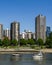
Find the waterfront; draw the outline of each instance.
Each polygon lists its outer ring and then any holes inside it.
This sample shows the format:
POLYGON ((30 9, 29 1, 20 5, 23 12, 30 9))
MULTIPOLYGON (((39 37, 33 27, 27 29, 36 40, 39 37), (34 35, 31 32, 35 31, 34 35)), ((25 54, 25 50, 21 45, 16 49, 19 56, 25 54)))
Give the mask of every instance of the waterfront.
POLYGON ((39 49, 39 50, 28 48, 16 48, 18 49, 12 48, 0 48, 0 54, 9 54, 18 53, 22 54, 20 53, 32 53, 40 51, 40 50, 44 53, 52 53, 52 48, 50 49, 39 49))
MULTIPOLYGON (((40 60, 38 61, 33 59, 33 56, 34 54, 20 54, 19 57, 17 57, 16 58, 15 57, 13 58, 12 54, 0 54, 0 65, 52 65, 52 53, 44 53, 44 57, 43 60, 40 60)), ((36 54, 36 53, 35 53, 36 54)))

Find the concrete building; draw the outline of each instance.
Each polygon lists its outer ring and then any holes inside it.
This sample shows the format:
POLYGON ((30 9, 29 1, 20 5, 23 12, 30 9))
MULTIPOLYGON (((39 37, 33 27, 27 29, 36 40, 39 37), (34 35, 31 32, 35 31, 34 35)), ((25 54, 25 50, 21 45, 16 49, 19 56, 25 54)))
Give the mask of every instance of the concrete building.
POLYGON ((32 39, 35 39, 35 33, 32 33, 32 39))
POLYGON ((46 17, 42 15, 38 15, 35 19, 35 37, 37 41, 40 37, 45 43, 46 37, 46 17))
POLYGON ((31 31, 27 31, 29 32, 25 32, 27 33, 27 37, 28 39, 32 39, 32 32, 31 31))
POLYGON ((28 30, 23 30, 25 31, 21 33, 20 36, 21 39, 32 39, 32 32, 28 30))
POLYGON ((30 30, 26 30, 24 31, 25 33, 25 38, 28 39, 32 39, 32 32, 30 30))
POLYGON ((47 26, 46 29, 46 36, 49 37, 49 35, 51 32, 51 30, 49 26, 47 26))
POLYGON ((11 23, 11 40, 16 39, 18 41, 19 41, 20 35, 20 23, 15 21, 11 23))
POLYGON ((20 35, 21 40, 22 39, 26 39, 26 32, 22 32, 20 35))
POLYGON ((3 37, 3 26, 4 25, 0 24, 0 38, 2 41, 3 37))
POLYGON ((4 33, 4 38, 5 36, 9 38, 7 39, 10 39, 10 31, 7 27, 6 31, 5 29, 3 35, 4 33))

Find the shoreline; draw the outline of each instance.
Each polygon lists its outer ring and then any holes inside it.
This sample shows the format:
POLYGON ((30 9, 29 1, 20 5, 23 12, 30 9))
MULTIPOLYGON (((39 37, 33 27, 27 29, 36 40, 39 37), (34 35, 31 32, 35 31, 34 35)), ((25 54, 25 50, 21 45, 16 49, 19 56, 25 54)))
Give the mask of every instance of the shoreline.
POLYGON ((47 53, 52 53, 52 49, 42 49, 42 52, 47 53))
MULTIPOLYGON (((40 50, 32 49, 6 49, 0 48, 0 55, 1 53, 4 54, 2 53, 6 54, 10 54, 11 52, 11 54, 16 53, 32 53, 40 51, 40 50)), ((45 53, 52 53, 52 49, 41 49, 42 52, 45 53)))

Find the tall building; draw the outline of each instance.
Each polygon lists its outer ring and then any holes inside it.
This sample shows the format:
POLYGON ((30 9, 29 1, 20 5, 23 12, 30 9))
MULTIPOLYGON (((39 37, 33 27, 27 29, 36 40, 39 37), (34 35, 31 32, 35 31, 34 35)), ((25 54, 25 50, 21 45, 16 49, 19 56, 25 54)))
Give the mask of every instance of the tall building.
POLYGON ((49 35, 51 32, 51 30, 49 26, 47 26, 46 29, 46 36, 49 37, 49 35))
POLYGON ((35 37, 37 41, 40 37, 45 43, 46 35, 46 17, 42 15, 38 15, 35 19, 35 37))
POLYGON ((32 33, 32 39, 35 39, 35 33, 32 33))
POLYGON ((3 26, 4 25, 0 24, 0 38, 2 41, 3 37, 3 26))
POLYGON ((4 33, 4 38, 5 36, 9 38, 7 39, 10 39, 10 31, 7 27, 6 31, 5 29, 3 35, 4 33))
POLYGON ((18 41, 19 41, 20 33, 20 23, 15 21, 11 23, 11 40, 16 39, 18 41))

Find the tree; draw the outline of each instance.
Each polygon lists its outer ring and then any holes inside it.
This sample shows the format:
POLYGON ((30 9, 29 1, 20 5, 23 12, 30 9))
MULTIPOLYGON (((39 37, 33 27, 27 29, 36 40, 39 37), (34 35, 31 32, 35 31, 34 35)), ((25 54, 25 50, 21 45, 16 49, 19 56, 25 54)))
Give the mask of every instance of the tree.
POLYGON ((11 40, 11 45, 16 46, 18 45, 18 41, 15 39, 13 40, 11 40))
POLYGON ((27 40, 23 39, 20 39, 20 45, 27 45, 27 40))
POLYGON ((35 43, 33 39, 28 39, 28 44, 33 45, 35 45, 35 43))
POLYGON ((2 46, 2 40, 0 38, 0 46, 2 46))
POLYGON ((52 41, 49 37, 48 39, 47 37, 46 42, 45 44, 47 48, 52 48, 52 41))
POLYGON ((36 39, 32 39, 34 40, 34 44, 36 45, 36 39))
POLYGON ((6 47, 10 45, 10 39, 9 41, 8 37, 5 37, 2 42, 5 47, 6 45, 6 47))
POLYGON ((52 48, 52 31, 49 36, 48 38, 47 36, 46 42, 47 43, 45 43, 47 48, 52 48))
POLYGON ((37 43, 39 46, 43 46, 44 44, 43 40, 39 38, 37 41, 37 43))
POLYGON ((50 39, 52 39, 52 31, 49 36, 50 39))

